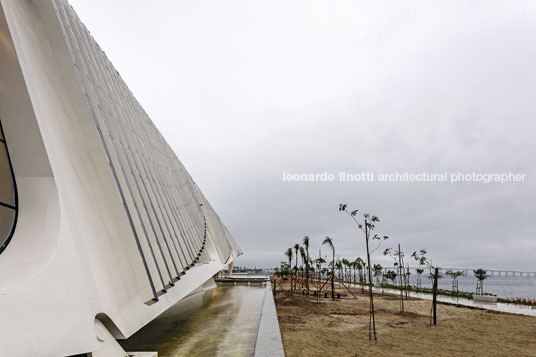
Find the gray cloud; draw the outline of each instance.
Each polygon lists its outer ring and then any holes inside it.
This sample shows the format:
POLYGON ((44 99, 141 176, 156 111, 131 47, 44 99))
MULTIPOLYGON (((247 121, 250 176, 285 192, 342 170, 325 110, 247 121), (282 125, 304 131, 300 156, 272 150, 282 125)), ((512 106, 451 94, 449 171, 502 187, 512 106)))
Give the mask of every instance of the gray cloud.
POLYGON ((246 253, 237 265, 275 266, 283 257, 282 252, 305 234, 312 236, 316 251, 323 235, 332 235, 341 254, 352 256, 363 255, 363 242, 349 219, 336 210, 341 201, 382 217, 378 232, 391 236, 388 246, 400 242, 407 252, 425 247, 439 265, 501 267, 536 270, 533 259, 536 253, 535 191, 533 162, 536 102, 532 98, 536 90, 536 8, 532 2, 516 1, 338 1, 151 1, 92 1, 70 0, 73 6, 182 160, 246 253), (391 172, 398 171, 418 172, 527 172, 527 182, 502 184, 382 183, 282 183, 282 172, 391 172))

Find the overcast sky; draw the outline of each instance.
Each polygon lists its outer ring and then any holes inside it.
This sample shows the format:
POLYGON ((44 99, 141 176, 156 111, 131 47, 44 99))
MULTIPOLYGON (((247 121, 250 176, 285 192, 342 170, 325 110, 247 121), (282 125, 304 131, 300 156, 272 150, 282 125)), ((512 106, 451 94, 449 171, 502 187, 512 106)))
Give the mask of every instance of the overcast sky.
MULTIPOLYGON (((273 267, 284 259, 283 252, 309 234, 316 256, 323 236, 330 235, 340 256, 364 256, 364 240, 349 217, 338 212, 339 202, 380 217, 376 232, 390 237, 385 246, 400 244, 405 252, 426 248, 435 264, 447 267, 520 269, 536 271, 536 182, 534 178, 536 91, 536 2, 530 1, 366 1, 150 0, 69 0, 73 6, 196 181, 245 252, 237 265, 273 267), (526 181, 505 183, 381 182, 283 182, 282 173, 341 173, 443 172, 526 173, 526 181)), ((386 264, 380 253, 376 261, 386 264)))

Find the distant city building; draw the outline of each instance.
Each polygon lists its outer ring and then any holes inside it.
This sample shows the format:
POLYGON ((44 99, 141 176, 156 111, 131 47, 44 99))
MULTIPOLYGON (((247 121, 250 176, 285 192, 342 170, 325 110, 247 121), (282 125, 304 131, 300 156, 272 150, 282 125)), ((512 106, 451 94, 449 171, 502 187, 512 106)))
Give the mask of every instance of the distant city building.
POLYGON ((94 356, 122 355, 115 339, 127 338, 171 306, 190 294, 213 284, 212 276, 236 259, 241 250, 174 153, 69 4, 62 0, 25 1, 15 0, 0 0, 0 337, 0 356, 60 356, 90 353, 94 356))

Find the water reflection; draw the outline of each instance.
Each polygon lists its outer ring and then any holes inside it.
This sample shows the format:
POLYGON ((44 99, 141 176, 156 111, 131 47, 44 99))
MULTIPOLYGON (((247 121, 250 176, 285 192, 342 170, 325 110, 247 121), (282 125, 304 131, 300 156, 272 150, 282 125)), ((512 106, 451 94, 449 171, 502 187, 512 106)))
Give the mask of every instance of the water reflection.
POLYGON ((128 339, 120 343, 126 351, 157 351, 160 356, 253 356, 256 338, 263 302, 265 288, 260 286, 238 286, 219 286, 212 290, 197 294, 182 301, 172 307, 128 339))

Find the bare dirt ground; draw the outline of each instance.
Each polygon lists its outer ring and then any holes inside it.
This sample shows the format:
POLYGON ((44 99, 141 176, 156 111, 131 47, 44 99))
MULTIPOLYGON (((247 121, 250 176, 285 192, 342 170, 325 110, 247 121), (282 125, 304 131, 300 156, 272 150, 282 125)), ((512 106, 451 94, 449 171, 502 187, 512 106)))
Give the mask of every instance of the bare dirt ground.
POLYGON ((493 312, 443 305, 438 305, 438 326, 430 327, 431 302, 412 298, 405 301, 405 314, 400 314, 400 296, 374 294, 378 342, 368 342, 369 310, 369 295, 361 293, 361 289, 352 289, 358 299, 352 296, 343 288, 337 288, 337 292, 348 295, 335 300, 324 299, 318 304, 315 297, 307 298, 298 291, 290 294, 288 283, 276 285, 283 291, 277 293, 275 300, 286 356, 477 356, 536 356, 536 318, 527 316, 493 312))

